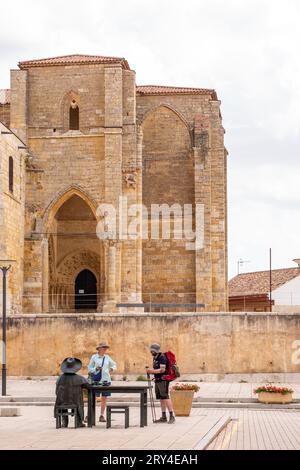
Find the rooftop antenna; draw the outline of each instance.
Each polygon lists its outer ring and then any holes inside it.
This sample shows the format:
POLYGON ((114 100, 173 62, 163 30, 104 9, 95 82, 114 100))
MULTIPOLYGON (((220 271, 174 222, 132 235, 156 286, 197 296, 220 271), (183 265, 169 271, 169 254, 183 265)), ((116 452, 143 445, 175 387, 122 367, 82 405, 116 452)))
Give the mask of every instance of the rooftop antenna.
POLYGON ((269 302, 269 308, 271 313, 272 311, 272 250, 270 247, 269 252, 269 282, 270 286, 269 287, 270 291, 269 302))
POLYGON ((238 276, 240 273, 240 267, 244 265, 245 263, 249 263, 252 261, 248 260, 243 260, 241 257, 237 262, 237 272, 238 276))

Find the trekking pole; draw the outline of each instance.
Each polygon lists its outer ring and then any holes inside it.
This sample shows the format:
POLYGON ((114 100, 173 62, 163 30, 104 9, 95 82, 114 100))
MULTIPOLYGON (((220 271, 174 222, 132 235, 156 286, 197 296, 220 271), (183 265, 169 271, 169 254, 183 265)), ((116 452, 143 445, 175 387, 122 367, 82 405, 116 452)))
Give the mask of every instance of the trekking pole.
POLYGON ((155 423, 156 419, 156 413, 154 399, 153 393, 153 389, 151 381, 150 374, 147 374, 148 378, 148 383, 150 388, 149 389, 150 401, 152 416, 153 423, 155 423))
POLYGON ((156 413, 154 400, 153 391, 150 375, 148 372, 147 375, 149 388, 150 404, 152 416, 153 423, 155 423, 156 419, 156 413))

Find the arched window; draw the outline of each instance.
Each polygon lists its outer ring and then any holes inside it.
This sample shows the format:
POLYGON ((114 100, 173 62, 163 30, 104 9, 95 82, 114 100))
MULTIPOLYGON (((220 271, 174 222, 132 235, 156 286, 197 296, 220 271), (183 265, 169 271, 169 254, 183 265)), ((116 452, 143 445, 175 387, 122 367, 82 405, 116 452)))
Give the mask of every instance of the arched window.
POLYGON ((75 100, 72 100, 71 105, 69 109, 69 129, 72 130, 79 130, 79 108, 75 100))
POLYGON ((9 157, 9 191, 13 193, 14 179, 14 162, 12 157, 9 157))

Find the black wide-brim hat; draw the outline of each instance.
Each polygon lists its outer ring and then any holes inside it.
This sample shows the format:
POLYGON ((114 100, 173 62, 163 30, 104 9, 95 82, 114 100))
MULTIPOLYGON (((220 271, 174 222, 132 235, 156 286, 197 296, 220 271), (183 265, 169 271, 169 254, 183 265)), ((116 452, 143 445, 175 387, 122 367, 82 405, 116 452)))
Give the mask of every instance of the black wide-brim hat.
POLYGON ((82 361, 76 358, 67 358, 62 362, 61 367, 61 369, 63 373, 68 374, 74 374, 78 372, 82 367, 82 361))

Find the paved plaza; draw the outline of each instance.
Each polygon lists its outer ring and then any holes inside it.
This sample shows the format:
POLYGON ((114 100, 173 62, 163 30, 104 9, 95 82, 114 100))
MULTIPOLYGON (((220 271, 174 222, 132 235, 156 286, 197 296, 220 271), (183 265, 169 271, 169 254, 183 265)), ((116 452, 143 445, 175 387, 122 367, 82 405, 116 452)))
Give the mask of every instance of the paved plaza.
POLYGON ((113 427, 107 430, 104 424, 100 423, 94 428, 76 429, 72 428, 56 430, 52 407, 29 407, 21 407, 22 416, 14 418, 0 418, 0 450, 7 450, 20 449, 25 450, 121 450, 140 449, 153 450, 166 449, 173 450, 202 449, 201 444, 216 424, 223 418, 231 418, 231 420, 206 449, 209 450, 300 450, 300 415, 298 411, 222 409, 193 409, 190 418, 177 418, 175 425, 161 424, 152 424, 149 412, 149 426, 145 428, 139 428, 139 408, 130 408, 130 428, 125 430, 122 415, 115 416, 112 423, 113 427))
MULTIPOLYGON (((205 401, 211 399, 212 401, 225 400, 256 400, 257 396, 254 392, 255 388, 260 385, 267 382, 264 379, 253 383, 225 382, 198 382, 200 390, 196 395, 197 399, 205 401)), ((54 377, 47 377, 43 378, 36 378, 28 380, 24 379, 8 379, 7 394, 14 397, 37 397, 54 398, 55 394, 55 383, 57 379, 54 377)), ((276 382, 276 385, 285 386, 294 389, 294 399, 300 400, 300 374, 294 374, 295 377, 288 377, 293 379, 297 378, 297 382, 290 381, 282 382, 276 382)), ((141 382, 131 381, 133 382, 124 382, 114 381, 113 384, 118 385, 141 384, 141 382)), ((0 401, 1 404, 1 396, 0 401)))
MULTIPOLYGON (((223 415, 229 415, 233 419, 208 447, 207 450, 300 450, 300 415, 299 411, 287 410, 265 410, 267 411, 258 410, 238 409, 222 410, 223 415)), ((219 414, 221 410, 217 410, 209 409, 209 413, 212 419, 215 414, 219 414)))
MULTIPOLYGON (((119 449, 194 449, 203 437, 213 426, 216 420, 216 416, 211 417, 199 410, 193 410, 192 416, 188 418, 178 418, 176 425, 162 424, 152 424, 149 411, 149 427, 139 428, 139 408, 130 408, 130 429, 124 429, 124 416, 120 415, 114 416, 112 423, 112 428, 107 430, 105 423, 98 423, 95 428, 76 429, 72 428, 56 430, 52 407, 22 407, 22 417, 0 419, 0 449, 54 449, 67 449, 71 450, 88 449, 106 449, 110 450, 119 449)), ((223 414, 219 413, 217 419, 223 414)))

